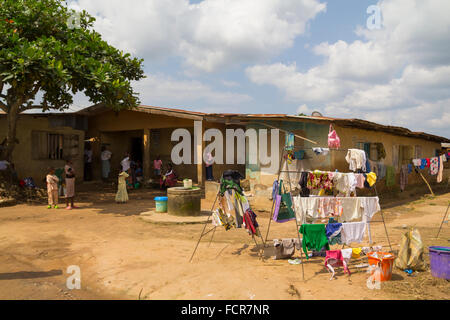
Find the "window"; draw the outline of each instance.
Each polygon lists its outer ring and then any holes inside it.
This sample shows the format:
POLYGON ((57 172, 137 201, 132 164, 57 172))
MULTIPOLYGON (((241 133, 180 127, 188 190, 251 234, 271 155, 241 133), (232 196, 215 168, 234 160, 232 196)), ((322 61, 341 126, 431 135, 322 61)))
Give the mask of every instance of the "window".
POLYGON ((151 130, 151 132, 150 143, 154 145, 156 149, 160 147, 160 136, 161 134, 159 130, 151 130))
POLYGON ((414 158, 417 159, 422 158, 422 147, 417 145, 414 148, 414 158))
POLYGON ((402 145, 399 150, 400 152, 399 156, 400 164, 402 165, 411 163, 413 158, 413 147, 411 146, 402 145))
POLYGON ((412 146, 404 145, 394 145, 393 148, 393 166, 397 169, 398 169, 403 165, 411 163, 414 156, 414 152, 418 151, 412 146))
POLYGON ((386 154, 383 143, 375 143, 361 142, 357 142, 354 146, 358 149, 365 150, 370 160, 375 161, 379 161, 385 158, 386 154))
POLYGON ((62 160, 68 158, 74 158, 78 156, 78 147, 79 139, 78 135, 67 135, 58 133, 39 131, 32 131, 32 159, 39 160, 62 160))

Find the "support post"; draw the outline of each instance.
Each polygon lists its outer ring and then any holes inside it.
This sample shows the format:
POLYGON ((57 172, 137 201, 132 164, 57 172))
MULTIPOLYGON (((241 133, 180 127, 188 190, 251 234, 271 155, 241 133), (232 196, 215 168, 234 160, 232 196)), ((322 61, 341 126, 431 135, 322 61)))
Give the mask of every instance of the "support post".
POLYGON ((194 162, 197 166, 197 179, 198 185, 204 185, 205 178, 203 174, 203 151, 204 147, 203 132, 203 121, 195 121, 194 124, 194 162))
MULTIPOLYGON (((391 252, 393 251, 392 248, 386 226, 383 212, 380 206, 380 212, 382 219, 382 220, 384 227, 388 242, 391 252)), ((379 198, 378 193, 376 187, 376 185, 374 185, 374 189, 377 197, 379 198)))
POLYGON ((449 210, 450 206, 450 201, 449 204, 445 213, 439 229, 437 234, 436 239, 438 238, 439 234, 447 216, 447 214, 449 210))
MULTIPOLYGON (((200 242, 205 233, 206 226, 207 226, 211 217, 211 215, 209 215, 208 216, 207 220, 205 223, 201 234, 198 240, 194 250, 190 258, 189 262, 191 262, 197 249, 200 242)), ((219 196, 219 192, 218 192, 215 199, 211 209, 211 214, 212 214, 213 211, 216 203, 219 196)), ((216 226, 214 229, 213 235, 214 235, 216 226)), ((211 244, 212 238, 212 237, 211 237, 210 242, 211 244)))
POLYGON ((143 131, 143 169, 144 181, 148 181, 151 177, 152 176, 151 171, 151 167, 150 146, 151 146, 150 139, 150 129, 146 128, 143 131))

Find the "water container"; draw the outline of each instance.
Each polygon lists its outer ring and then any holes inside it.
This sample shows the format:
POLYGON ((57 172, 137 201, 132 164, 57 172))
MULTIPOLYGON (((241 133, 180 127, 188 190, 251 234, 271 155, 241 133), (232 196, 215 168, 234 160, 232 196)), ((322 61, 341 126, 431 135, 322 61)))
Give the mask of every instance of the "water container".
POLYGON ((380 281, 388 281, 391 279, 392 275, 392 271, 395 258, 393 254, 389 253, 381 252, 371 252, 367 254, 368 257, 368 261, 369 265, 379 266, 381 269, 381 277, 380 281))
POLYGON ((450 247, 434 246, 429 247, 430 264, 431 272, 432 276, 445 279, 450 280, 450 247))
POLYGON ((168 197, 156 197, 154 198, 156 205, 156 212, 160 213, 164 213, 167 212, 167 203, 168 197))
POLYGON ((184 186, 184 188, 188 189, 192 188, 192 180, 190 179, 185 179, 183 180, 184 186))

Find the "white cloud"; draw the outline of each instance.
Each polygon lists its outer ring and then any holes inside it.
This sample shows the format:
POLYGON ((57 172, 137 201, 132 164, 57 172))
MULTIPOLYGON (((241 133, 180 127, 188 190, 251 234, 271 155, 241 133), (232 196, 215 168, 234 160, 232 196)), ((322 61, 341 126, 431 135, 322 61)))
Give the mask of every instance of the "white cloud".
POLYGON ((204 104, 211 108, 229 106, 233 105, 238 106, 253 100, 249 95, 225 91, 218 91, 207 85, 195 80, 177 80, 162 74, 155 75, 149 75, 144 79, 134 84, 136 91, 140 93, 140 99, 143 104, 147 104, 159 106, 174 107, 189 107, 189 105, 195 105, 204 104))
POLYGON ((101 33, 107 41, 122 49, 133 53, 149 60, 171 56, 181 57, 188 68, 210 72, 229 66, 258 61, 275 55, 292 46, 295 38, 305 32, 309 20, 313 19, 318 13, 325 11, 326 5, 316 0, 266 0, 262 1, 244 0, 205 0, 197 4, 190 4, 188 0, 135 0, 131 2, 118 0, 74 0, 69 3, 76 9, 85 9, 97 18, 95 29, 101 33))
POLYGON ((296 64, 275 63, 250 67, 245 71, 252 82, 262 85, 273 85, 285 94, 286 99, 307 105, 320 103, 323 107, 325 115, 340 117, 357 117, 380 122, 410 127, 414 130, 428 131, 450 136, 449 124, 443 125, 449 116, 450 88, 450 20, 446 14, 450 11, 450 2, 437 0, 423 1, 400 0, 380 1, 383 19, 383 28, 379 30, 368 30, 358 26, 357 33, 363 39, 348 43, 341 40, 331 44, 325 42, 313 48, 313 53, 326 57, 323 63, 312 67, 304 72, 298 70, 296 64))
POLYGON ((232 81, 222 80, 221 82, 224 86, 229 87, 238 87, 240 84, 238 82, 232 81))
MULTIPOLYGON (((139 93, 139 97, 141 104, 154 106, 179 108, 207 112, 214 112, 219 113, 223 111, 226 106, 227 112, 238 112, 243 105, 252 101, 252 97, 248 95, 229 91, 222 91, 216 90, 210 86, 195 80, 177 80, 163 74, 156 74, 154 75, 146 75, 147 77, 137 82, 133 83, 133 88, 139 93)), ((72 110, 79 110, 92 105, 88 98, 82 93, 77 93, 74 97, 74 102, 70 108, 72 110)))

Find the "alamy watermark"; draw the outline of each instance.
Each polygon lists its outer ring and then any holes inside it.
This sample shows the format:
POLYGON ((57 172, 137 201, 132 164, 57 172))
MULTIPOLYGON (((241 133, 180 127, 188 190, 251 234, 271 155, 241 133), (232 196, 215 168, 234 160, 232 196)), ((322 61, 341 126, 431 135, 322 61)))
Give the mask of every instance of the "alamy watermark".
POLYGON ((382 21, 381 10, 380 6, 376 5, 371 5, 366 9, 367 14, 371 14, 370 15, 367 20, 366 25, 369 30, 372 30, 381 29, 382 25, 382 21))
POLYGON ((67 278, 66 283, 66 287, 70 290, 77 289, 81 289, 81 270, 79 266, 75 265, 69 265, 66 272, 71 275, 67 278))
POLYGON ((275 174, 279 168, 279 129, 270 129, 270 156, 268 149, 268 129, 257 129, 250 128, 245 130, 241 129, 225 129, 225 137, 226 155, 224 151, 224 137, 222 131, 214 128, 206 129, 202 137, 202 125, 201 121, 194 121, 194 135, 193 140, 190 130, 179 128, 173 131, 170 140, 180 142, 174 146, 171 152, 171 160, 175 165, 184 164, 192 164, 192 157, 194 164, 199 164, 210 161, 207 156, 214 154, 212 158, 213 163, 218 164, 238 164, 261 165, 261 171, 266 173, 275 174), (202 152, 202 146, 203 142, 210 142, 202 152), (248 141, 248 153, 246 146, 246 141, 248 141))
POLYGON ((69 29, 77 29, 81 28, 81 12, 76 11, 72 11, 71 15, 70 16, 67 20, 67 22, 66 22, 69 29))

